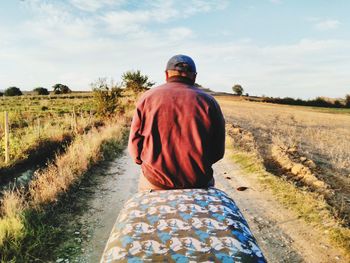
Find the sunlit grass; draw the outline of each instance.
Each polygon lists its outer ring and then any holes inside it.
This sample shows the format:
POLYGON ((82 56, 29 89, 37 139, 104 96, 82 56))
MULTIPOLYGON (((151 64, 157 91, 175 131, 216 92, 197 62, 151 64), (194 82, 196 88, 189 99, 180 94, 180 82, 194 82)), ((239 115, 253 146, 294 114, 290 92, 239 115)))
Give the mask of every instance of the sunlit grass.
POLYGON ((261 158, 257 152, 248 152, 233 147, 233 139, 229 136, 227 136, 226 143, 226 154, 246 172, 246 176, 251 176, 258 179, 258 182, 266 189, 272 192, 273 194, 279 202, 289 209, 293 210, 299 217, 303 219, 313 227, 326 234, 334 246, 338 247, 344 250, 347 257, 350 259, 350 229, 346 227, 342 226, 342 222, 334 218, 331 212, 331 208, 322 196, 316 193, 295 186, 292 182, 285 179, 285 178, 276 176, 266 171, 261 158))
POLYGON ((50 204, 54 204, 59 200, 61 195, 68 191, 73 185, 79 182, 90 167, 105 158, 110 158, 114 156, 124 148, 127 129, 127 117, 120 116, 99 129, 93 129, 86 134, 80 135, 76 139, 68 148, 64 154, 57 156, 53 163, 43 170, 37 173, 35 177, 30 183, 29 188, 29 192, 24 192, 10 191, 5 193, 1 202, 0 233, 0 250, 2 251, 0 259, 4 262, 13 260, 28 261, 32 254, 39 254, 42 249, 43 256, 49 257, 53 256, 46 252, 46 248, 54 245, 46 242, 58 242, 53 235, 56 231, 58 236, 64 230, 56 227, 52 227, 45 222, 45 212, 44 207, 50 204))

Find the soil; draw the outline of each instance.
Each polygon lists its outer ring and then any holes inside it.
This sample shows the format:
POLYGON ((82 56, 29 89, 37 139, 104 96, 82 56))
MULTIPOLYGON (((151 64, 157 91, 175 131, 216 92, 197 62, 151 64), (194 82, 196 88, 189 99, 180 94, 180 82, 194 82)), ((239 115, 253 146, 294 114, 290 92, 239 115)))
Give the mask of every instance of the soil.
POLYGON ((265 256, 268 262, 289 262, 293 263, 302 262, 328 263, 335 262, 348 262, 342 257, 342 253, 331 245, 328 239, 318 230, 301 219, 291 211, 287 209, 274 199, 274 197, 270 191, 259 186, 258 179, 251 175, 244 174, 237 165, 226 157, 214 166, 216 177, 216 187, 223 190, 231 196, 243 213, 265 256), (236 189, 243 186, 248 188, 244 191, 239 191, 236 189))
POLYGON ((110 233, 120 211, 125 203, 131 196, 137 192, 138 180, 140 169, 128 156, 125 151, 122 156, 118 158, 114 161, 109 163, 109 166, 107 170, 108 176, 101 177, 101 180, 94 187, 92 194, 89 198, 86 212, 78 218, 76 224, 81 225, 86 229, 89 234, 82 237, 86 239, 82 241, 82 254, 73 261, 81 263, 88 262, 94 263, 99 261, 104 249, 110 233))
MULTIPOLYGON (((300 219, 292 212, 288 210, 275 200, 271 192, 267 189, 262 189, 254 176, 245 174, 230 160, 225 158, 214 165, 216 187, 223 190, 231 196, 243 213, 268 262, 289 262, 293 263, 302 262, 328 263, 333 262, 346 262, 340 251, 330 245, 328 240, 317 230, 300 219)), ((87 209, 73 224, 82 225, 89 229, 89 234, 82 241, 82 254, 73 262, 98 262, 102 253, 113 225, 122 206, 137 190, 137 184, 139 173, 139 166, 133 163, 125 150, 121 157, 111 163, 107 171, 111 175, 103 177, 94 187, 92 194, 89 198, 87 209)))

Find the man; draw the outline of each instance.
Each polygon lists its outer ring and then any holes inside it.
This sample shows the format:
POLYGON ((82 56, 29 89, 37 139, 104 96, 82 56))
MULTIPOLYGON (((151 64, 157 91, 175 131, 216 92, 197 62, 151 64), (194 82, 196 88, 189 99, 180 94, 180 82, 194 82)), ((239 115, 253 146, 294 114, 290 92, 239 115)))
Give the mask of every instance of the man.
POLYGON ((214 184, 212 165, 223 157, 225 145, 225 122, 220 107, 213 97, 194 86, 197 74, 195 63, 190 57, 183 55, 176 55, 169 60, 166 67, 166 83, 162 85, 145 92, 137 104, 137 108, 133 117, 129 139, 128 149, 132 157, 137 164, 141 165, 142 171, 139 184, 139 190, 150 190, 188 188, 205 188, 214 184))

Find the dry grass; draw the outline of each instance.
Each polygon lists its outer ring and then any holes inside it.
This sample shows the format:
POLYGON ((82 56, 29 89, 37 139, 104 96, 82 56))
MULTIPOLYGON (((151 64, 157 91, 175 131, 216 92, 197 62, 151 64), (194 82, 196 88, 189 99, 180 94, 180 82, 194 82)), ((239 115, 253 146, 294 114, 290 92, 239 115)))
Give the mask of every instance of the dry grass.
POLYGON ((30 183, 28 193, 13 191, 4 193, 1 203, 0 232, 0 248, 7 251, 0 259, 11 257, 13 253, 21 253, 21 241, 25 233, 29 233, 31 229, 26 229, 26 220, 23 215, 28 211, 35 209, 41 209, 43 205, 57 201, 60 195, 68 190, 74 183, 78 182, 89 168, 103 158, 103 150, 116 151, 122 147, 126 129, 127 117, 121 116, 115 122, 111 122, 100 129, 93 129, 87 133, 77 137, 64 154, 56 157, 55 161, 45 169, 37 173, 34 178, 30 183), (106 149, 106 145, 109 146, 112 144, 112 149, 106 149))
MULTIPOLYGON (((281 149, 296 149, 297 155, 307 159, 316 164, 316 166, 311 172, 321 181, 313 180, 319 184, 322 180, 334 195, 326 197, 328 202, 334 215, 346 225, 350 225, 350 150, 350 115, 345 112, 341 114, 323 113, 312 108, 293 106, 279 105, 233 100, 228 97, 217 97, 224 113, 227 123, 233 123, 240 126, 244 130, 250 132, 254 139, 254 145, 260 157, 270 172, 269 165, 272 159, 275 163, 280 161, 276 157, 273 151, 277 146, 281 149)), ((302 185, 301 176, 296 175, 293 179, 302 185)), ((292 172, 285 169, 280 175, 290 176, 284 172, 292 172)), ((310 190, 316 190, 312 186, 310 190)))
POLYGON ((1 213, 2 217, 0 219, 0 249, 3 244, 5 240, 10 240, 14 243, 22 238, 24 234, 24 224, 22 219, 22 214, 25 208, 25 204, 23 199, 23 195, 18 192, 14 192, 8 191, 10 192, 5 192, 3 198, 1 202, 1 213))
POLYGON ((342 114, 321 113, 313 110, 308 110, 304 107, 277 105, 240 101, 236 101, 226 98, 218 98, 218 99, 228 122, 233 122, 252 132, 257 139, 257 143, 264 148, 269 144, 273 143, 278 145, 289 146, 294 145, 311 159, 328 168, 332 169, 340 175, 350 177, 350 151, 345 149, 350 149, 350 115, 342 114))
POLYGON ((236 163, 240 165, 247 174, 244 176, 253 176, 258 179, 261 184, 268 189, 271 190, 278 200, 284 205, 295 212, 298 216, 302 218, 311 225, 311 227, 321 231, 330 239, 334 246, 341 248, 345 253, 345 258, 350 259, 350 229, 343 226, 340 221, 336 219, 330 211, 330 207, 322 196, 304 189, 297 188, 294 184, 284 178, 277 177, 266 171, 260 155, 256 152, 243 149, 238 149, 233 145, 237 144, 231 136, 227 136, 226 143, 226 152, 236 163))
POLYGON ((63 114, 43 113, 39 114, 27 112, 26 113, 10 112, 9 116, 10 124, 10 145, 10 162, 6 164, 4 161, 5 157, 4 147, 4 131, 3 116, 1 111, 0 126, 0 167, 9 167, 28 158, 30 152, 38 147, 43 141, 54 141, 61 142, 67 136, 72 136, 76 133, 82 133, 89 128, 100 121, 98 117, 85 112, 77 113, 76 124, 71 114, 63 114))
POLYGON ((292 209, 314 227, 322 230, 332 240, 334 245, 343 248, 350 257, 349 201, 350 203, 350 150, 350 114, 336 114, 321 112, 311 108, 268 104, 234 100, 220 96, 218 100, 225 115, 226 121, 229 125, 227 140, 227 152, 232 155, 233 160, 241 165, 248 172, 258 177, 260 182, 271 190, 280 202, 292 209))
POLYGON ((67 191, 71 184, 78 180, 81 175, 88 170, 91 164, 95 163, 102 158, 101 148, 103 143, 113 139, 118 141, 122 140, 125 130, 125 118, 119 120, 119 124, 109 124, 100 130, 94 129, 90 132, 77 138, 74 142, 68 149, 64 155, 57 157, 54 163, 48 166, 48 168, 43 171, 37 173, 34 180, 30 183, 29 190, 32 200, 35 205, 40 205, 44 203, 56 201, 57 198, 60 193, 67 191))

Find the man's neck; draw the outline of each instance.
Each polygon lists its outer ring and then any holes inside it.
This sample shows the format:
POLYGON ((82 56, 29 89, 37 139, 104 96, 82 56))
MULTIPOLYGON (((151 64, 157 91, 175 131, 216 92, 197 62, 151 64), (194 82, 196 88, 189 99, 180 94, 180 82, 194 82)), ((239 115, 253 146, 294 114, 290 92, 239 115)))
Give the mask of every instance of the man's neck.
POLYGON ((173 77, 169 77, 167 80, 167 82, 179 82, 191 85, 194 85, 194 81, 188 78, 181 76, 171 76, 173 77))

